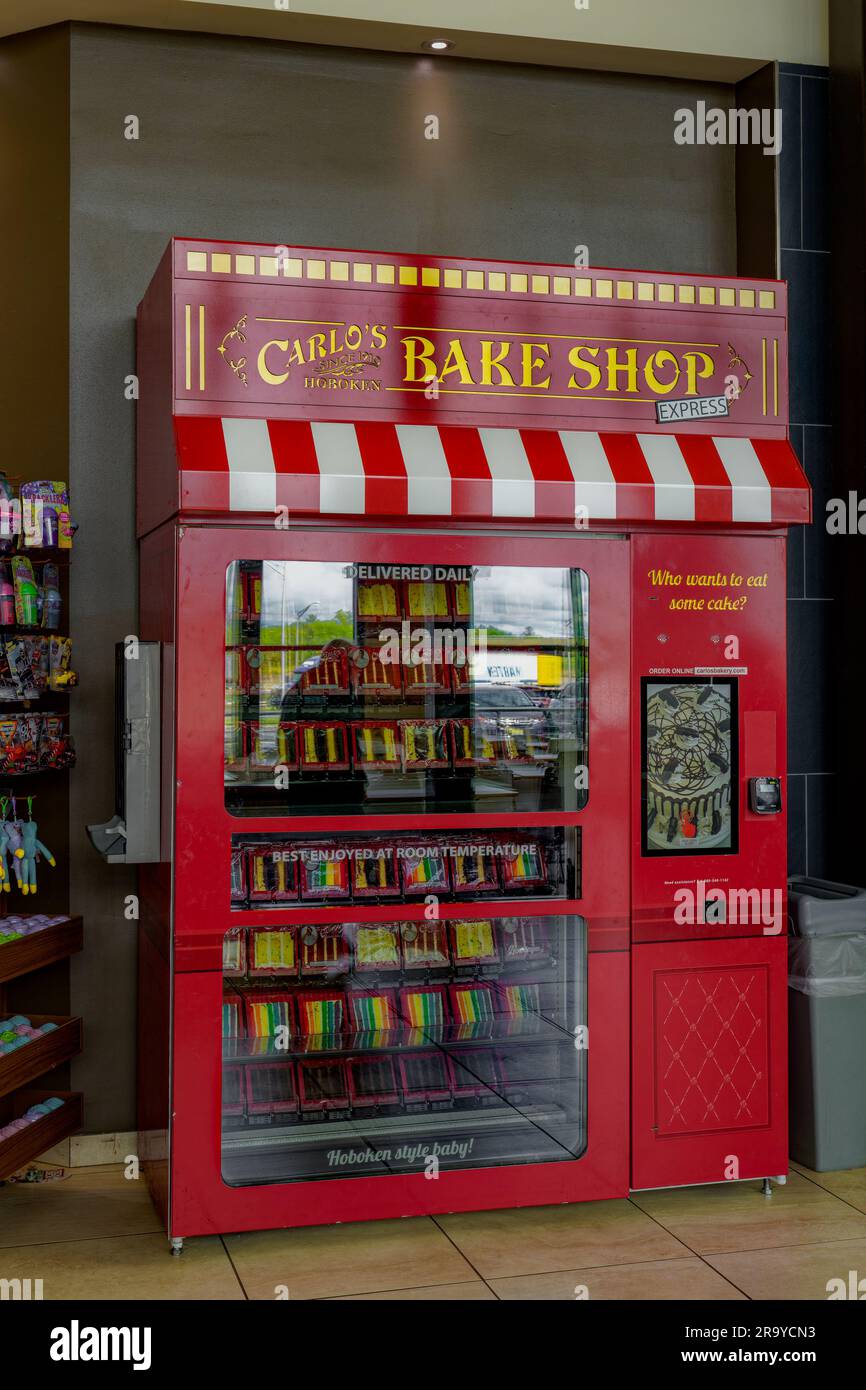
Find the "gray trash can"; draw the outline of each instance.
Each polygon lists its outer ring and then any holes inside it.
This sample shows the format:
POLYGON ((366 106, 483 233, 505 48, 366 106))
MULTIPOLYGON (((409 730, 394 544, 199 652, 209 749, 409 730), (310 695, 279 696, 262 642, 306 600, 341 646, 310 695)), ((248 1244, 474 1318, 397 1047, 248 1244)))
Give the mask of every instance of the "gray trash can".
POLYGON ((789 906, 792 928, 789 944, 790 1157, 817 1172, 866 1166, 866 889, 805 877, 789 879, 789 906))

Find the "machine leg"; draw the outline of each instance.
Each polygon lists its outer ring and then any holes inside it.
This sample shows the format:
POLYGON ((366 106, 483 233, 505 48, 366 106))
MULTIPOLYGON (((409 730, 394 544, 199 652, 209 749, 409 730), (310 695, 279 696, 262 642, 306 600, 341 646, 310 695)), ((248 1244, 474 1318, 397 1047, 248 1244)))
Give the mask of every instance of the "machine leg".
POLYGON ((171 1256, 178 1257, 183 1253, 183 1238, 176 1238, 170 1238, 169 1242, 171 1250, 171 1256))
POLYGON ((787 1175, 784 1174, 780 1175, 774 1175, 770 1177, 765 1177, 762 1181, 762 1194, 767 1197, 772 1196, 772 1184, 776 1184, 782 1186, 786 1185, 787 1179, 787 1175))

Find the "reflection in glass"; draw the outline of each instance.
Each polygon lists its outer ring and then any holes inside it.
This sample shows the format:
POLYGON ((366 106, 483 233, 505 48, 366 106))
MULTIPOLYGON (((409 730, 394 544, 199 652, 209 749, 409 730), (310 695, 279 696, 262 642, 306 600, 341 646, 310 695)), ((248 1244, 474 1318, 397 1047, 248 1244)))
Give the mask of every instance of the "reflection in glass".
POLYGON ((588 581, 582 571, 541 567, 403 566, 323 562, 238 561, 227 571, 225 751, 226 806, 235 814, 363 814, 471 811, 565 811, 581 809, 587 799, 588 581))
POLYGON ((324 836, 304 834, 237 834, 232 837, 231 905, 234 910, 269 909, 280 912, 311 906, 390 906, 397 902, 427 904, 431 894, 440 902, 495 901, 501 899, 580 898, 582 891, 582 828, 535 825, 488 831, 481 826, 450 832, 339 832, 324 836))
POLYGON ((397 1172, 423 1172, 431 1154, 447 1169, 574 1160, 586 1147, 587 1051, 578 1043, 585 1032, 587 989, 586 922, 576 916, 495 916, 434 922, 384 921, 233 929, 225 938, 222 1054, 222 1175, 233 1186, 397 1172))

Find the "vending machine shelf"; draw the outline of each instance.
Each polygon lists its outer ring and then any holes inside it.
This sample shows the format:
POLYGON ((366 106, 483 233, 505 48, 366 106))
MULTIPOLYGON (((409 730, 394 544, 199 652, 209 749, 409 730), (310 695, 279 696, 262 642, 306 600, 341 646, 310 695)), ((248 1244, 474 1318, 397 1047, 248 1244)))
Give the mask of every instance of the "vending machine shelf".
POLYGON ((574 1035, 567 1027, 545 1018, 528 1018, 500 1020, 490 1024, 472 1025, 451 1024, 436 1028, 421 1029, 407 1027, 388 1031, 354 1034, 341 1039, 319 1034, 308 1039, 290 1038, 287 1047, 274 1037, 223 1041, 223 1062, 238 1065, 254 1064, 263 1060, 288 1061, 298 1058, 399 1053, 429 1050, 432 1046, 447 1051, 450 1047, 487 1049, 502 1041, 518 1042, 523 1047, 554 1045, 574 1047, 574 1035))

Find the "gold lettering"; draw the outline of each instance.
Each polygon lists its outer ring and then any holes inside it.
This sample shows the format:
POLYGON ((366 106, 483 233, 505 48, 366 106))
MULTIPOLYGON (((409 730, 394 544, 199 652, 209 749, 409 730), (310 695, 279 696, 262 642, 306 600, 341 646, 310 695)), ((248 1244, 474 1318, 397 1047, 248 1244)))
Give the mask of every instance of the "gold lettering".
POLYGON ((515 385, 514 379, 504 364, 504 360, 508 355, 512 343, 499 341, 499 352, 494 355, 494 343, 490 340, 482 340, 480 345, 481 349, 481 369, 480 384, 486 386, 496 384, 511 386, 515 385), (498 382, 494 383, 493 376, 494 368, 498 373, 498 382))
POLYGON ((645 365, 644 372, 648 385, 654 393, 662 395, 667 394, 675 388, 680 376, 680 368, 675 355, 666 349, 662 349, 650 355, 645 365), (656 376, 656 367, 662 369, 672 364, 674 374, 670 382, 665 383, 656 376))
POLYGON ((608 391, 619 392, 618 379, 620 373, 625 373, 627 381, 626 392, 637 392, 637 348, 628 348, 625 352, 625 362, 618 361, 618 349, 609 347, 606 351, 608 371, 608 391))
POLYGON ((308 341, 308 359, 311 360, 316 356, 321 357, 327 356, 326 342, 324 333, 312 334, 308 341))
POLYGON ((300 339, 295 339, 292 344, 292 348, 288 359, 289 363, 297 365, 304 365, 306 361, 300 339))
POLYGON ((687 381, 686 392, 689 396, 697 393, 697 378, 704 379, 713 375, 715 368, 714 360, 704 352, 686 352, 683 357, 686 368, 686 377, 687 381), (698 370, 698 360, 703 363, 703 369, 698 370))
POLYGON ((569 379, 568 385, 570 389, 589 390, 597 388, 601 381, 601 371, 595 362, 589 362, 585 360, 586 357, 597 358, 600 348, 581 345, 571 349, 568 356, 569 364, 588 376, 588 380, 582 384, 577 381, 575 372, 569 379))
POLYGON ((426 382, 438 378, 434 356, 434 343, 426 337, 413 335, 400 339, 404 349, 404 381, 414 383, 426 382), (421 370, 419 375, 416 369, 420 364, 421 370))
POLYGON ((550 353, 549 344, 545 343, 536 344, 525 342, 522 345, 522 376, 521 385, 525 387, 534 387, 546 389, 550 386, 550 376, 542 381, 533 381, 533 371, 547 367, 550 353), (545 356, 533 356, 534 352, 543 353, 545 356))
POLYGON ((461 385, 473 385, 474 383, 464 350, 459 339, 455 339, 450 341, 448 353, 439 374, 440 380, 444 380, 448 375, 457 371, 461 385))
POLYGON ((372 338, 372 344, 374 348, 384 348, 387 341, 387 335, 384 325, 376 324, 372 326, 371 334, 372 338))
POLYGON ((258 354, 258 368, 261 378, 267 383, 273 385, 279 385, 285 382, 290 374, 288 369, 278 376, 270 371, 266 362, 266 355, 270 347, 277 347, 284 352, 288 351, 289 340, 271 340, 263 345, 258 354))

